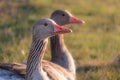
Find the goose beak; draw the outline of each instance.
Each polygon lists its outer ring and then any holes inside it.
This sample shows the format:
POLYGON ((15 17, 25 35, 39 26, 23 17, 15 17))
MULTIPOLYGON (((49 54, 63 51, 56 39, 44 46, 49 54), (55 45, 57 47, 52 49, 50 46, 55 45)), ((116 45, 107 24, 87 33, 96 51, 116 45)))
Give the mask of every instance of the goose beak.
POLYGON ((82 24, 86 22, 74 16, 71 16, 69 20, 69 23, 75 23, 82 24))
POLYGON ((72 30, 68 28, 65 28, 57 24, 54 24, 54 33, 57 34, 68 33, 72 32, 72 30))

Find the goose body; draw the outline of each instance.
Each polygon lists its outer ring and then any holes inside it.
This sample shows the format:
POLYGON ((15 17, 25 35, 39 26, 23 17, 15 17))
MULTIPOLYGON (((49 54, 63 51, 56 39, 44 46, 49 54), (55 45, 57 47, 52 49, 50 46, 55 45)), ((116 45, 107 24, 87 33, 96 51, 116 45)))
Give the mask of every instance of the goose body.
MULTIPOLYGON (((4 79, 6 75, 7 77, 8 78, 12 80, 23 79, 24 79, 26 74, 26 65, 25 64, 17 63, 0 63, 0 78, 3 74, 4 76, 3 77, 4 79), (11 79, 12 76, 10 75, 16 76, 11 79)), ((67 69, 65 69, 60 66, 49 61, 43 60, 42 62, 44 70, 45 70, 48 76, 52 78, 52 80, 57 80, 57 76, 59 75, 55 75, 57 74, 52 71, 51 72, 51 67, 55 72, 55 70, 58 71, 58 72, 63 74, 63 75, 68 77, 68 78, 71 76, 71 77, 71 79, 69 80, 74 80, 73 77, 73 76, 70 75, 72 74, 69 74, 69 72, 65 70, 67 69)))

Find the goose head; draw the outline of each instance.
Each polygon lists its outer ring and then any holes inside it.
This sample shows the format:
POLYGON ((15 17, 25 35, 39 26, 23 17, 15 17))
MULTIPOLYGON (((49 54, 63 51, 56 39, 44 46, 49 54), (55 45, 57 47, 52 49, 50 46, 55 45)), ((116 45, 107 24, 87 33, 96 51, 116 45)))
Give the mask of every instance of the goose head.
POLYGON ((65 10, 55 10, 51 15, 51 19, 53 19, 57 24, 61 25, 72 24, 70 23, 74 24, 73 23, 77 24, 81 24, 86 23, 84 21, 72 15, 69 11, 65 10))
POLYGON ((34 26, 33 27, 32 34, 33 32, 33 38, 40 39, 38 38, 42 39, 52 36, 59 34, 67 33, 72 32, 71 29, 65 28, 57 24, 51 19, 45 18, 46 19, 41 19, 35 22, 34 26))

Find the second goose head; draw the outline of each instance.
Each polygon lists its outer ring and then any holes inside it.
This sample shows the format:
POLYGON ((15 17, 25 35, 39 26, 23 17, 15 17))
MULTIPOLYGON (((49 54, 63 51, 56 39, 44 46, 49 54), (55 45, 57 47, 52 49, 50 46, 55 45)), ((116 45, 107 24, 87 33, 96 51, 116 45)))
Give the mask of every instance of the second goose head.
POLYGON ((65 10, 55 10, 51 15, 51 19, 53 19, 56 23, 60 25, 64 25, 73 23, 77 24, 81 24, 86 23, 84 21, 72 15, 69 11, 65 10))

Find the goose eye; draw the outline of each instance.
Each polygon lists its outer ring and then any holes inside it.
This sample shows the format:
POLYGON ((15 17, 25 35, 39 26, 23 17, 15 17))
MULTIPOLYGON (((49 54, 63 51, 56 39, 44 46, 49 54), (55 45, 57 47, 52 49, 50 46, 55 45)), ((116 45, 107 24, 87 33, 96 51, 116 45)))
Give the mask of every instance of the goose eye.
POLYGON ((46 23, 44 23, 44 26, 48 26, 48 24, 46 23))
POLYGON ((65 16, 65 14, 62 14, 62 16, 65 16))

